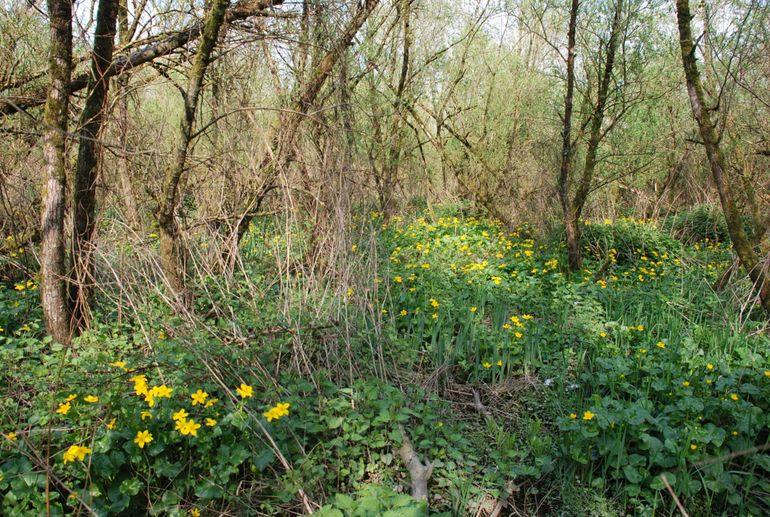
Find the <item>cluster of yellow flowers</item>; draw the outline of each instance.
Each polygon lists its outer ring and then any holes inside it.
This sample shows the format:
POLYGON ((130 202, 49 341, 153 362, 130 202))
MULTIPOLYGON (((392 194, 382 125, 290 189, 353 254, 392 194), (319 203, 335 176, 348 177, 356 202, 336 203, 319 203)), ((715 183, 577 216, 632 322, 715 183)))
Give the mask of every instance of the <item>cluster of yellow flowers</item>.
POLYGON ((75 460, 79 461, 83 461, 87 454, 91 453, 91 449, 89 448, 77 445, 72 445, 64 452, 63 457, 63 463, 74 462, 75 460))
POLYGON ((134 391, 137 396, 144 396, 145 401, 149 407, 153 407, 156 403, 156 399, 163 398, 170 398, 173 391, 173 388, 168 388, 165 384, 157 386, 149 387, 146 376, 144 375, 137 375, 129 379, 129 380, 134 383, 134 391))
POLYGON ((290 403, 278 403, 276 406, 263 413, 263 416, 270 422, 277 420, 289 414, 290 403))
MULTIPOLYGON (((596 415, 592 412, 590 410, 586 410, 583 414, 581 419, 585 421, 589 421, 593 420, 596 415)), ((574 413, 570 413, 569 418, 573 420, 577 419, 578 414, 574 413)))

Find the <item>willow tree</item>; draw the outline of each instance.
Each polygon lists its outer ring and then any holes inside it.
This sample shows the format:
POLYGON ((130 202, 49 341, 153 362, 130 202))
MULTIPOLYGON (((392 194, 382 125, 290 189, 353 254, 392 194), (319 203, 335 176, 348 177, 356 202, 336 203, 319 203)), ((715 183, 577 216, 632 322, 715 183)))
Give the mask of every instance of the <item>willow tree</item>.
POLYGON ((696 46, 693 40, 691 25, 692 16, 688 0, 676 0, 676 11, 681 55, 689 100, 703 143, 714 182, 716 186, 732 244, 741 264, 747 272, 759 294, 762 305, 766 312, 770 315, 770 286, 763 263, 756 254, 744 228, 728 174, 725 157, 720 145, 720 140, 702 83, 696 57, 696 46))
POLYGON ((595 102, 591 108, 585 125, 589 131, 585 158, 580 176, 576 181, 577 185, 572 195, 570 187, 574 180, 574 143, 571 135, 575 80, 575 51, 579 2, 572 0, 568 32, 567 65, 567 86, 563 119, 561 163, 558 181, 558 191, 561 204, 566 233, 569 270, 576 271, 582 267, 582 256, 580 244, 581 236, 579 221, 590 192, 598 160, 599 145, 606 133, 603 127, 616 58, 622 35, 623 0, 616 0, 608 40, 604 46, 605 59, 598 74, 598 84, 595 102))
POLYGON ((213 0, 209 5, 201 37, 189 75, 188 85, 183 97, 184 102, 183 113, 179 123, 179 131, 173 161, 165 170, 161 195, 157 215, 160 237, 161 266, 172 291, 185 305, 188 301, 185 283, 185 252, 176 213, 179 202, 179 184, 185 170, 189 145, 193 136, 193 130, 198 102, 201 93, 206 70, 212 59, 212 54, 218 38, 220 29, 224 21, 229 0, 213 0))
POLYGON ((64 226, 66 178, 66 137, 68 126, 69 88, 72 71, 72 3, 68 0, 48 0, 48 12, 50 27, 49 82, 43 117, 43 152, 45 163, 45 181, 41 222, 41 247, 40 251, 41 277, 40 294, 44 320, 47 328, 54 340, 64 344, 71 343, 71 314, 67 297, 67 288, 65 264, 65 239, 64 226))

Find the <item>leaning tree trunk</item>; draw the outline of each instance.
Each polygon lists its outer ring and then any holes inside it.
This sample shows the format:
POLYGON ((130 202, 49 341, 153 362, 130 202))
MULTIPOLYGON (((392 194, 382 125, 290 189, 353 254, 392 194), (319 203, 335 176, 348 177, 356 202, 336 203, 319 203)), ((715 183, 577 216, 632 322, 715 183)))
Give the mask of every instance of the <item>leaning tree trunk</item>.
POLYGON ((352 43, 355 36, 379 3, 379 0, 364 0, 337 41, 318 63, 310 75, 309 79, 299 94, 293 110, 287 113, 282 117, 271 142, 272 152, 261 161, 259 169, 263 178, 262 186, 258 190, 248 201, 237 221, 236 241, 232 249, 234 253, 247 231, 251 222, 256 215, 266 195, 275 188, 275 181, 278 175, 293 159, 293 149, 301 123, 314 103, 337 62, 344 56, 347 49, 352 43))
POLYGON ((185 169, 188 149, 192 136, 192 130, 204 77, 224 19, 229 0, 212 0, 198 48, 196 52, 190 73, 188 86, 184 98, 184 113, 179 126, 179 137, 174 155, 174 160, 165 171, 160 203, 157 216, 159 228, 160 240, 161 265, 172 292, 184 306, 190 303, 185 281, 186 271, 185 259, 186 251, 182 242, 180 229, 176 219, 179 197, 179 184, 185 169))
POLYGON ((762 264, 755 253, 744 229, 726 172, 724 156, 719 144, 719 139, 706 102, 697 64, 690 22, 692 18, 688 0, 676 0, 676 9, 682 59, 688 93, 693 113, 703 140, 713 179, 716 185, 731 240, 735 251, 759 293, 762 305, 766 312, 770 315, 770 286, 762 264))
POLYGON ((103 121, 109 83, 109 79, 103 75, 111 63, 114 45, 118 7, 118 0, 99 0, 92 58, 92 73, 87 92, 86 102, 80 120, 79 144, 73 189, 72 272, 70 286, 70 304, 72 308, 73 326, 77 332, 88 327, 90 316, 90 306, 93 290, 93 263, 92 259, 96 214, 96 187, 98 175, 98 140, 103 121))
POLYGON ((66 140, 69 97, 68 89, 72 71, 72 5, 70 0, 48 0, 48 10, 50 26, 49 85, 43 119, 43 150, 45 165, 45 185, 43 195, 43 207, 41 219, 41 248, 40 252, 41 276, 41 302, 46 328, 55 341, 67 345, 71 342, 71 311, 68 303, 65 264, 65 242, 64 229, 66 174, 66 140))

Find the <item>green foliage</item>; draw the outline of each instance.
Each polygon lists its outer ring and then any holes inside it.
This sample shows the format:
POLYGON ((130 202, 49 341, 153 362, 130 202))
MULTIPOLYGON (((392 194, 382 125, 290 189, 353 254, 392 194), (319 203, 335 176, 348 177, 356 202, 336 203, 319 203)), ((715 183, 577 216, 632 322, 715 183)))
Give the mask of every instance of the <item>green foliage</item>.
MULTIPOLYGON (((373 485, 362 488, 355 493, 355 498, 345 494, 337 494, 334 498, 333 503, 322 507, 315 515, 322 517, 420 517, 428 515, 426 504, 415 502, 410 495, 397 493, 386 487, 373 485)), ((431 515, 450 515, 447 513, 431 515)))
MULTIPOLYGON (((770 461, 765 453, 770 405, 770 367, 762 322, 743 319, 739 308, 713 294, 708 285, 731 258, 726 246, 703 241, 686 249, 651 223, 628 220, 585 225, 586 269, 567 278, 560 270, 564 248, 535 242, 526 227, 507 229, 499 223, 463 217, 460 207, 435 207, 438 217, 394 218, 386 222, 376 211, 356 221, 370 235, 350 248, 351 261, 377 260, 377 275, 341 289, 338 299, 299 297, 309 284, 297 272, 282 291, 265 256, 289 251, 299 261, 305 251, 276 236, 280 223, 258 220, 245 243, 246 267, 226 284, 219 277, 202 278, 195 311, 210 315, 203 326, 190 326, 170 312, 160 297, 147 296, 139 319, 117 325, 114 314, 98 313, 92 329, 66 351, 43 336, 34 280, 0 288, 0 359, 6 367, 0 374, 0 514, 40 514, 49 502, 54 515, 76 513, 87 507, 103 515, 139 511, 173 515, 218 513, 279 515, 302 511, 297 492, 323 505, 320 515, 425 515, 426 509, 406 495, 410 481, 397 452, 406 431, 419 457, 433 463, 430 510, 455 515, 474 513, 513 484, 520 488, 517 497, 550 514, 649 515, 674 511, 662 475, 688 509, 699 515, 758 515, 770 512, 763 494, 770 488, 770 461), (492 420, 471 409, 474 389, 490 407, 492 420), (224 338, 233 330, 255 340, 234 346, 224 338), (280 310, 282 295, 297 301, 297 314, 280 310), (306 334, 300 355, 291 331, 295 324, 306 334), (350 333, 344 358, 334 346, 344 332, 350 333), (45 464, 52 468, 47 501, 45 464), (311 371, 286 365, 316 363, 311 371), (216 316, 225 305, 233 317, 216 316), (314 302, 313 317, 301 308, 314 302), (329 327, 334 341, 318 332, 329 327), (278 365, 267 375, 264 365, 278 365)), ((303 227, 292 237, 302 241, 303 227)))
POLYGON ((730 242, 730 238, 723 213, 719 209, 709 205, 701 205, 692 209, 681 211, 672 216, 668 217, 664 220, 664 228, 685 243, 692 244, 703 241, 730 242))
POLYGON ((613 222, 607 221, 596 223, 584 222, 582 229, 583 246, 588 248, 589 252, 598 258, 604 257, 612 254, 610 250, 615 250, 614 254, 617 262, 624 263, 632 263, 644 256, 665 258, 681 255, 682 247, 678 242, 659 230, 653 221, 635 220, 631 218, 623 218, 613 222))

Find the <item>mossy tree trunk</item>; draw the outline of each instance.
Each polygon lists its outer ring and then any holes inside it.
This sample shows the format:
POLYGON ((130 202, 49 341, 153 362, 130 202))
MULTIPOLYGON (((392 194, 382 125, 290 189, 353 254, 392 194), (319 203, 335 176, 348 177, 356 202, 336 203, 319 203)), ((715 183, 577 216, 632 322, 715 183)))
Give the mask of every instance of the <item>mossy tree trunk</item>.
POLYGON ((719 143, 719 138, 706 99, 697 64, 691 26, 692 17, 688 0, 676 0, 676 10, 680 47, 688 94, 693 114, 703 141, 712 175, 717 188, 720 201, 733 247, 742 265, 748 273, 759 294, 763 308, 770 315, 770 287, 764 267, 756 254, 743 226, 740 215, 731 187, 729 178, 726 173, 725 158, 719 143))
POLYGON ((210 63, 229 2, 228 0, 212 0, 205 20, 202 34, 189 75, 189 81, 184 97, 184 110, 179 125, 179 131, 173 161, 165 170, 161 195, 157 216, 160 238, 161 265, 173 295, 185 306, 190 302, 185 280, 186 272, 185 250, 176 214, 179 202, 179 189, 180 181, 185 171, 188 150, 192 137, 197 106, 207 67, 210 63))
POLYGON ((623 0, 616 0, 610 35, 606 47, 606 57, 599 81, 596 103, 591 114, 589 134, 585 160, 575 193, 570 198, 570 187, 573 165, 573 143, 571 139, 571 119, 573 110, 575 45, 578 2, 573 0, 568 32, 567 77, 567 93, 565 97, 565 109, 562 136, 562 158, 558 190, 563 212, 567 244, 569 269, 574 272, 582 268, 582 260, 580 218, 588 198, 598 161, 598 152, 599 146, 606 132, 602 129, 618 47, 621 39, 623 0))
POLYGON ((70 0, 48 0, 48 11, 50 27, 49 83, 43 117, 43 151, 45 166, 45 182, 43 194, 43 207, 41 217, 41 248, 40 252, 41 276, 40 294, 44 320, 48 331, 55 341, 67 345, 72 341, 71 309, 67 296, 67 273, 65 263, 65 250, 66 242, 64 230, 65 220, 66 163, 66 139, 68 124, 69 87, 72 70, 72 5, 70 0))

